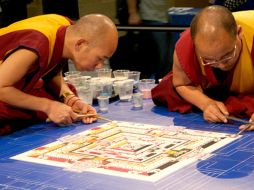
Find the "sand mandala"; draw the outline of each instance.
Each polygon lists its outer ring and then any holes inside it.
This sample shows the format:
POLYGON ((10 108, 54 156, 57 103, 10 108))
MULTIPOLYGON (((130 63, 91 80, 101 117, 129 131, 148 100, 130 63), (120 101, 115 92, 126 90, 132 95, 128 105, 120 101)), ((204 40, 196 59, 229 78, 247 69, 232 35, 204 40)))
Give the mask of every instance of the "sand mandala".
POLYGON ((66 170, 77 172, 93 172, 120 177, 133 178, 140 180, 151 181, 156 181, 184 167, 201 159, 205 159, 214 155, 214 151, 241 137, 241 136, 233 138, 230 134, 206 131, 188 129, 180 126, 160 126, 129 122, 113 121, 82 132, 77 134, 65 136, 56 141, 12 157, 13 159, 36 163, 62 167, 66 170))

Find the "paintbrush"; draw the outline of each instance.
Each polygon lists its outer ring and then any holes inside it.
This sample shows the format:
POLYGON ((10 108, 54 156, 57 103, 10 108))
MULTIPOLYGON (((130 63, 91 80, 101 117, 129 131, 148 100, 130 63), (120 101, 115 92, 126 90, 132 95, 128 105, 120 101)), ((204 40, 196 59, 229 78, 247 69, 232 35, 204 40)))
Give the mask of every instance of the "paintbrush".
POLYGON ((100 116, 102 115, 96 114, 78 114, 78 118, 82 118, 81 119, 85 117, 95 117, 99 119, 111 122, 114 121, 107 118, 100 116))
POLYGON ((102 115, 96 114, 80 114, 82 113, 81 110, 78 110, 74 109, 73 111, 78 114, 79 114, 78 117, 78 118, 89 117, 95 117, 99 119, 111 122, 114 121, 107 118, 100 116, 102 115))
MULTIPOLYGON (((87 117, 96 117, 96 118, 110 122, 114 121, 107 118, 100 116, 102 115, 96 114, 81 114, 80 111, 76 110, 73 110, 74 112, 78 114, 78 119, 81 119, 87 117)), ((49 118, 45 121, 47 122, 50 122, 51 120, 49 118)))
POLYGON ((246 120, 238 118, 233 116, 229 116, 225 115, 225 117, 229 120, 240 122, 244 124, 253 124, 254 126, 254 123, 252 122, 250 122, 246 120))

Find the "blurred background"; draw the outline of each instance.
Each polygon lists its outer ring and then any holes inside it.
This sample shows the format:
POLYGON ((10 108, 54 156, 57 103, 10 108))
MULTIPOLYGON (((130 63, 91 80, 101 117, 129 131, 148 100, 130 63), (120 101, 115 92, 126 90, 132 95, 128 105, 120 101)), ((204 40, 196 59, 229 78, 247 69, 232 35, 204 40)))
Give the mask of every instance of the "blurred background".
MULTIPOLYGON (((119 10, 122 11, 122 7, 119 8, 119 1, 121 6, 126 6, 126 0, 0 0, 0 27, 4 27, 14 22, 25 18, 48 13, 57 13, 68 17, 75 20, 84 15, 91 13, 100 13, 106 15, 114 21, 118 25, 119 37, 119 44, 117 50, 111 59, 105 65, 106 68, 112 68, 112 70, 125 69, 142 72, 140 78, 152 78, 157 81, 165 76, 172 68, 172 57, 175 43, 179 37, 180 32, 184 31, 184 27, 188 27, 193 17, 199 10, 201 8, 209 5, 209 1, 201 0, 135 0, 139 11, 144 5, 149 17, 151 11, 151 19, 142 18, 141 12, 140 15, 141 23, 128 23, 128 19, 125 23, 120 23, 117 14, 119 10), (152 4, 162 9, 165 17, 163 22, 152 18, 161 13, 158 11, 153 13, 153 10, 147 10, 149 9, 153 9, 152 4), (141 28, 146 25, 153 27, 146 31, 141 28), (172 26, 182 27, 178 30, 172 30, 172 26), (134 30, 132 25, 141 27, 134 30), (122 30, 121 26, 128 26, 122 30), (154 28, 155 27, 159 27, 160 31, 154 28)), ((64 71, 75 70, 70 60, 70 63, 64 71)), ((94 75, 94 72, 89 72, 88 75, 94 75)))
MULTIPOLYGON (((73 0, 69 0, 75 5, 75 1, 78 2, 78 6, 79 14, 80 16, 91 13, 101 13, 107 15, 117 23, 119 22, 116 18, 116 0, 77 0, 79 1, 73 0)), ((170 0, 168 1, 169 7, 195 7, 199 8, 204 6, 209 5, 209 1, 203 0, 170 0)), ((32 2, 27 5, 28 11, 28 17, 32 16, 42 14, 42 0, 33 0, 32 2)), ((65 2, 64 0, 60 1, 58 0, 59 4, 60 3, 65 2)), ((54 1, 58 1, 56 0, 47 0, 50 2, 54 1)), ((58 9, 60 9, 60 7, 58 4, 58 9)), ((21 0, 15 0, 18 1, 23 1, 21 0)))

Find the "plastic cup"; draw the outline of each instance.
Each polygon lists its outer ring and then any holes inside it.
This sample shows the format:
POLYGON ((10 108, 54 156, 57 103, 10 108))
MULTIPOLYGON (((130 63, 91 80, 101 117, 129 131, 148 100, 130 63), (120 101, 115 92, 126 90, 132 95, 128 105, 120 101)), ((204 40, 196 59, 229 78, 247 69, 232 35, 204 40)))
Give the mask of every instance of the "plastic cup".
POLYGON ((108 112, 109 98, 109 96, 98 96, 97 98, 99 107, 99 111, 104 112, 108 112))
POLYGON ((117 82, 113 82, 113 90, 115 95, 118 95, 119 93, 119 88, 117 84, 119 81, 115 81, 117 82))
POLYGON ((128 76, 129 70, 115 70, 114 72, 113 70, 113 75, 116 80, 124 80, 128 79, 128 76))
POLYGON ((82 86, 88 82, 86 81, 88 81, 92 78, 89 76, 76 75, 74 76, 75 75, 72 75, 68 76, 68 79, 69 83, 73 84, 76 88, 80 86, 82 86))
POLYGON ((128 79, 133 79, 134 81, 134 87, 137 87, 140 77, 141 72, 137 71, 129 71, 128 74, 128 79))
POLYGON ((138 82, 139 81, 141 72, 137 71, 129 71, 128 74, 128 78, 131 79, 132 79, 136 82, 138 82))
POLYGON ((151 97, 151 89, 154 88, 155 84, 155 80, 153 79, 143 79, 139 81, 138 87, 139 91, 143 94, 143 98, 146 99, 150 99, 151 97))
POLYGON ((102 69, 98 69, 96 70, 97 74, 98 77, 101 78, 111 78, 112 76, 112 69, 109 69, 106 68, 102 69))
POLYGON ((90 105, 92 105, 93 101, 93 90, 88 82, 87 84, 80 86, 79 86, 76 88, 77 90, 78 95, 82 101, 83 100, 86 103, 90 105))
POLYGON ((95 77, 93 78, 91 78, 91 87, 93 90, 93 98, 96 99, 102 92, 103 88, 101 84, 101 78, 95 77))
POLYGON ((81 75, 81 72, 79 71, 67 71, 69 72, 65 72, 64 75, 66 77, 70 75, 81 75))
POLYGON ((112 88, 112 84, 113 82, 109 80, 105 80, 107 81, 102 81, 101 84, 102 88, 102 92, 100 92, 110 97, 112 96, 112 90, 113 92, 112 88))
POLYGON ((141 109, 143 106, 143 97, 141 96, 144 96, 140 93, 134 93, 133 96, 133 107, 137 109, 141 109))
POLYGON ((130 101, 132 99, 133 91, 134 80, 130 79, 126 79, 128 80, 120 81, 115 82, 116 87, 114 88, 117 88, 118 93, 120 101, 130 101))

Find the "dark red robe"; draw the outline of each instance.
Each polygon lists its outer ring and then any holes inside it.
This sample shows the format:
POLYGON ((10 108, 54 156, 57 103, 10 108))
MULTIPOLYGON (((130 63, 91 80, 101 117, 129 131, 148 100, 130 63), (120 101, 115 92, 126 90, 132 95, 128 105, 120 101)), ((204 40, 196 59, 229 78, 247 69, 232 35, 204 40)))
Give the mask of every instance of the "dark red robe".
MULTIPOLYGON (((229 91, 230 86, 232 78, 232 72, 229 72, 227 78, 222 82, 218 81, 212 67, 206 65, 205 70, 206 76, 203 75, 198 61, 195 52, 194 45, 191 38, 189 29, 182 33, 182 34, 176 45, 176 49, 175 50, 182 68, 188 77, 194 85, 200 85, 203 89, 205 94, 210 97, 217 100, 224 102, 230 114, 235 115, 241 117, 250 117, 254 112, 254 94, 237 94, 229 91)), ((162 80, 152 91, 152 98, 155 104, 161 106, 167 106, 170 111, 177 111, 181 113, 185 113, 190 112, 196 109, 193 105, 189 103, 179 96, 174 87, 172 81, 173 73, 169 72, 162 80)), ((254 48, 252 48, 251 54, 253 63, 254 57, 254 48)))
MULTIPOLYGON (((62 68, 67 62, 67 60, 62 59, 62 56, 65 34, 67 26, 71 24, 70 20, 64 17, 57 15, 44 15, 39 18, 45 22, 39 23, 35 23, 41 26, 40 30, 34 27, 29 28, 29 25, 24 24, 24 29, 20 28, 16 30, 11 29, 10 31, 6 28, 0 30, 0 62, 5 60, 12 52, 20 48, 25 48, 35 52, 38 56, 38 67, 32 73, 28 74, 14 86, 26 93, 40 97, 45 97, 51 99, 58 99, 44 85, 58 73, 60 72, 62 68), (45 28, 54 25, 50 30, 43 31, 44 26, 40 25, 45 25, 45 28), (49 20, 53 19, 54 24, 49 20), (49 22, 47 24, 47 18, 49 22), (6 29, 8 32, 5 32, 6 29)), ((45 121, 47 117, 45 113, 17 108, 9 105, 3 102, 0 102, 0 135, 9 133, 13 131, 41 121, 45 121)), ((17 25, 22 25, 22 21, 17 25)))

